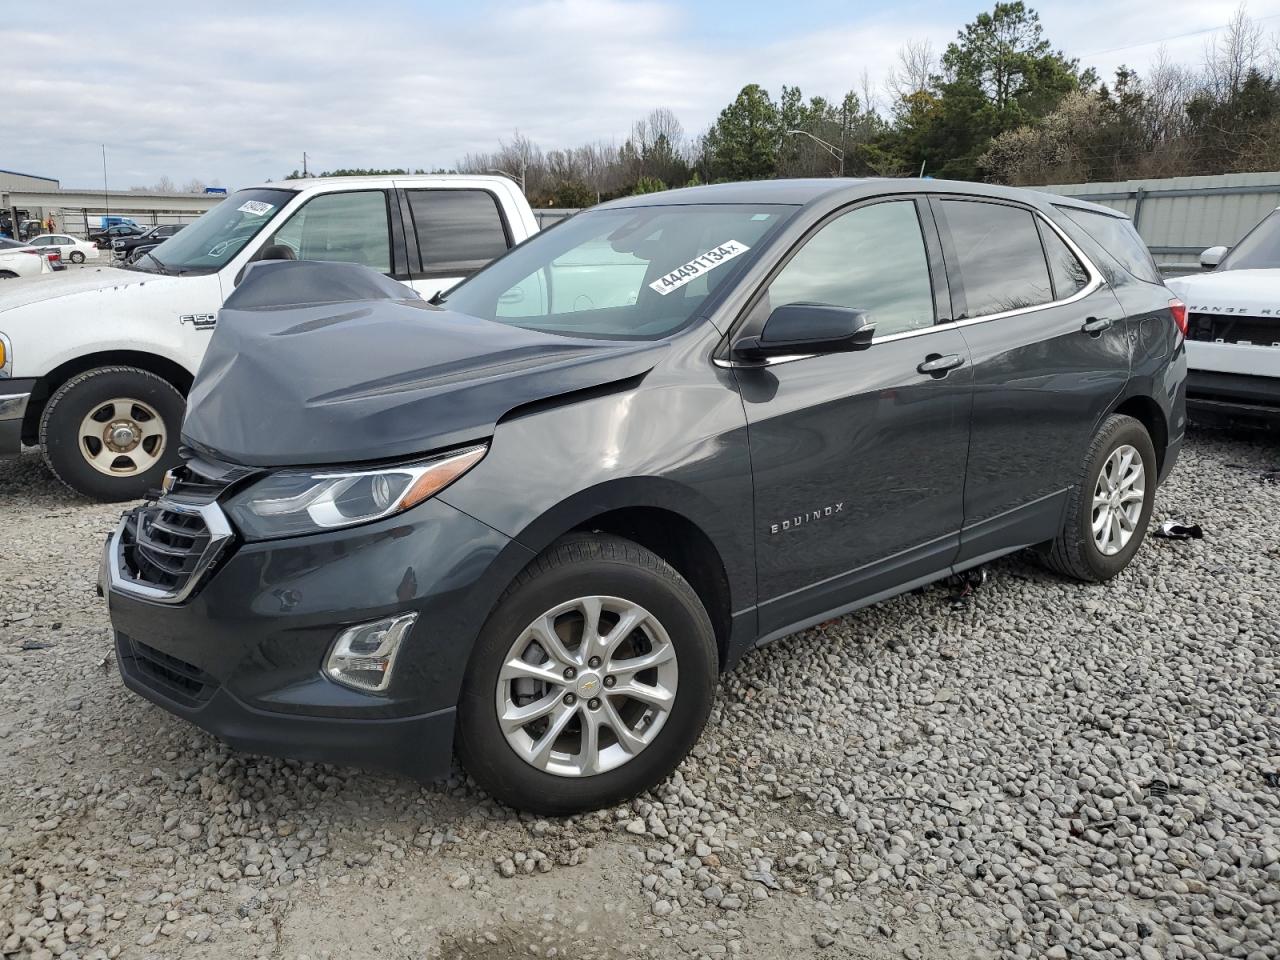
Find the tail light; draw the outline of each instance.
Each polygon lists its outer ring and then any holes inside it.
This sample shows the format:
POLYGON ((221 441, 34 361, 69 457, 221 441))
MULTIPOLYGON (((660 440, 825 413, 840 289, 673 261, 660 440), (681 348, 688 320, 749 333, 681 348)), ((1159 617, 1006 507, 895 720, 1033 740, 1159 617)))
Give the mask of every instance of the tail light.
POLYGON ((1172 298, 1169 302, 1169 307, 1172 318, 1177 328, 1184 338, 1188 335, 1188 311, 1187 306, 1184 302, 1177 298, 1172 298))

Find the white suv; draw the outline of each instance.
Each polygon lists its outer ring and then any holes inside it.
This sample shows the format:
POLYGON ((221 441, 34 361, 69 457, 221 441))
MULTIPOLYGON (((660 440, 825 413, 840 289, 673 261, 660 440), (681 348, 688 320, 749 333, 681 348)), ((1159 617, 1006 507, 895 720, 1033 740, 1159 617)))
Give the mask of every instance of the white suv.
POLYGON ((1169 279, 1166 284, 1188 305, 1188 407, 1195 412, 1227 418, 1280 421, 1280 208, 1269 214, 1229 251, 1222 246, 1205 249, 1200 262, 1212 272, 1169 279))
POLYGON ((253 262, 272 258, 353 262, 373 267, 428 297, 452 286, 537 230, 534 214, 513 182, 502 177, 427 176, 313 179, 269 183, 239 191, 130 265, 87 270, 39 283, 12 283, 0 287, 0 457, 18 455, 23 444, 41 444, 52 471, 73 489, 102 501, 132 499, 158 487, 165 470, 175 464, 185 396, 206 348, 219 308, 253 262))

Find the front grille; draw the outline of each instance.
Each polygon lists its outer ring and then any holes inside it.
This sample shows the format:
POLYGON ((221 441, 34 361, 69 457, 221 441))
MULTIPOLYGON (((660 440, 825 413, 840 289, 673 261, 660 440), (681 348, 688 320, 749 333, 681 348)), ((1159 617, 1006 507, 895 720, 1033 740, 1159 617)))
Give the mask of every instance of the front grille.
POLYGON ((201 514, 158 506, 138 509, 126 521, 121 541, 122 557, 126 572, 135 582, 166 591, 175 591, 184 587, 195 571, 211 542, 211 533, 201 514))
POLYGON ((1188 339, 1203 342, 1217 342, 1231 344, 1245 344, 1280 348, 1280 317, 1257 317, 1203 313, 1190 313, 1188 339))
POLYGON ((134 678, 171 699, 189 706, 196 706, 209 700, 217 689, 217 682, 197 666, 135 640, 123 634, 118 634, 118 659, 122 670, 131 674, 134 678))
POLYGON ((115 588, 162 602, 177 603, 186 598, 220 559, 231 538, 231 531, 216 499, 240 474, 232 470, 225 474, 195 469, 191 462, 175 469, 171 487, 161 500, 130 511, 123 518, 112 546, 112 581, 115 588))

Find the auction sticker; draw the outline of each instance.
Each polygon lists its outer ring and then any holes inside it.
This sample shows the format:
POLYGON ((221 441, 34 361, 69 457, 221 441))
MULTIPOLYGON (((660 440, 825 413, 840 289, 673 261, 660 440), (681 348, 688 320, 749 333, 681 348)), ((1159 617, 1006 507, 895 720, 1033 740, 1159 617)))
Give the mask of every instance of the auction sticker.
POLYGON ((661 295, 665 295, 679 288, 727 261, 749 250, 748 246, 737 241, 731 240, 711 249, 670 272, 661 278, 649 284, 650 288, 661 295))
POLYGON ((236 209, 240 212, 244 212, 256 216, 263 216, 267 214, 274 208, 273 204, 261 201, 249 200, 236 209))

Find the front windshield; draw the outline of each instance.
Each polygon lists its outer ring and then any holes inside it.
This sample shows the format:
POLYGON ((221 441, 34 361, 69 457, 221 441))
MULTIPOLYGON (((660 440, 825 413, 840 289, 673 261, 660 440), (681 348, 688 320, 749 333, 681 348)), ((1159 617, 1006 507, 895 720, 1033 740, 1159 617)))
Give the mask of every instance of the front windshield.
POLYGON ((655 339, 671 333, 688 323, 711 293, 737 273, 749 258, 742 256, 765 239, 796 210, 786 205, 721 205, 701 204, 605 209, 583 213, 531 239, 447 294, 448 307, 476 317, 549 333, 607 339, 655 339))
POLYGON ((1221 270, 1246 269, 1269 269, 1280 268, 1280 210, 1276 210, 1267 216, 1236 245, 1223 260, 1217 269, 1221 270))
POLYGON ((211 273, 224 266, 295 196, 292 190, 258 188, 238 191, 201 216, 186 228, 166 239, 150 251, 151 258, 143 257, 135 266, 142 270, 182 273, 211 273))

